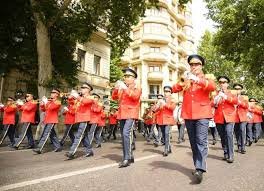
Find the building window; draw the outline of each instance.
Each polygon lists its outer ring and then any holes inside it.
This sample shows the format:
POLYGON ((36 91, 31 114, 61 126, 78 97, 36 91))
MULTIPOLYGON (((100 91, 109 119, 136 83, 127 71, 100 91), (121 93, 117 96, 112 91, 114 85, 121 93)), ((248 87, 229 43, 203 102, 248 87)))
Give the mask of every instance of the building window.
POLYGON ((149 66, 149 72, 160 72, 160 67, 158 66, 149 66))
POLYGON ((160 52, 160 47, 150 47, 150 52, 157 52, 155 53, 160 52))
POLYGON ((152 94, 157 95, 155 94, 160 94, 160 85, 149 85, 149 93, 152 94))
POLYGON ((77 53, 77 61, 79 62, 79 66, 80 70, 84 71, 85 65, 85 57, 86 51, 82 50, 78 48, 77 53))
POLYGON ((171 70, 169 70, 169 80, 173 81, 172 80, 173 76, 173 71, 171 70))
POLYGON ((140 48, 134 48, 133 51, 133 59, 139 58, 140 54, 140 48))
POLYGON ((136 40, 134 39, 139 39, 140 37, 140 30, 136 30, 138 31, 134 31, 133 34, 133 39, 136 40))
POLYGON ((94 74, 99 75, 100 75, 100 67, 101 57, 96 55, 94 55, 93 71, 94 74))
POLYGON ((175 54, 175 52, 173 51, 171 51, 171 57, 174 58, 175 54))
POLYGON ((167 26, 162 24, 154 23, 145 23, 144 26, 144 33, 158 34, 162 34, 167 32, 167 26))

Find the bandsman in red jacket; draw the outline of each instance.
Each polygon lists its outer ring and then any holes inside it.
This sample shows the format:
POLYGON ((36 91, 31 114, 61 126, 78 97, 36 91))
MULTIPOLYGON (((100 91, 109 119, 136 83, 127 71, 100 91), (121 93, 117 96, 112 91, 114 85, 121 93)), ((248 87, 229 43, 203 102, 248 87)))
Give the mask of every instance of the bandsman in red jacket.
POLYGON ((105 127, 106 123, 105 120, 106 122, 106 114, 104 110, 106 108, 103 106, 101 113, 100 118, 98 122, 98 124, 96 130, 95 138, 96 144, 96 148, 100 148, 101 146, 102 141, 104 137, 103 138, 104 134, 103 136, 103 131, 105 127))
POLYGON ((63 146, 65 142, 67 137, 69 136, 71 141, 71 145, 73 144, 74 140, 74 133, 72 129, 72 128, 75 123, 75 116, 76 104, 76 100, 72 95, 68 96, 67 101, 68 105, 63 108, 64 112, 63 110, 64 119, 65 129, 64 135, 60 142, 61 146, 63 146))
POLYGON ((45 112, 44 124, 45 124, 42 135, 39 141, 37 148, 33 150, 36 154, 41 154, 44 147, 49 137, 53 145, 55 153, 56 152, 60 152, 62 149, 55 131, 55 126, 58 122, 58 116, 61 105, 61 103, 58 99, 60 92, 58 89, 53 89, 51 92, 50 98, 49 100, 44 96, 41 101, 40 105, 40 109, 44 112, 45 112))
POLYGON ((21 133, 15 143, 14 146, 15 149, 18 149, 20 144, 21 144, 25 137, 26 135, 28 139, 28 149, 34 148, 34 141, 31 126, 33 124, 35 124, 35 119, 37 108, 37 102, 33 100, 33 95, 32 93, 28 93, 27 95, 26 93, 26 103, 20 100, 17 101, 18 108, 21 112, 21 118, 20 122, 22 123, 22 128, 21 133))
POLYGON ((253 120, 254 114, 253 112, 255 107, 256 99, 254 98, 249 98, 248 104, 249 104, 247 116, 248 121, 247 119, 246 136, 248 146, 251 146, 253 142, 253 128, 254 124, 253 120))
POLYGON ((234 129, 235 135, 237 140, 238 152, 244 154, 246 153, 245 147, 246 143, 246 129, 248 118, 247 119, 248 107, 248 100, 244 98, 246 97, 242 95, 241 94, 243 87, 243 85, 239 84, 234 84, 233 87, 234 90, 236 90, 238 102, 236 106, 236 121, 234 129))
POLYGON ((188 133, 193 155, 193 161, 196 169, 193 173, 198 183, 202 182, 203 177, 203 173, 206 172, 206 160, 208 153, 208 133, 209 119, 213 117, 212 113, 212 109, 210 101, 210 93, 215 90, 215 85, 214 81, 203 73, 202 68, 205 63, 204 58, 200 56, 195 54, 188 57, 188 62, 190 66, 190 72, 188 71, 184 72, 183 79, 172 87, 174 94, 183 90, 183 99, 181 116, 185 121, 186 128, 188 133))
POLYGON ((119 102, 119 114, 118 118, 120 119, 120 127, 122 140, 123 152, 123 160, 119 165, 120 168, 129 166, 130 164, 134 162, 134 158, 132 152, 133 132, 132 132, 135 121, 139 116, 141 89, 135 81, 137 77, 137 73, 133 70, 129 68, 125 68, 124 70, 123 68, 124 78, 124 82, 122 81, 118 81, 115 88, 112 93, 112 99, 114 100, 118 100, 119 102))
POLYGON ((111 137, 112 134, 115 141, 116 140, 116 136, 117 122, 117 112, 115 108, 111 108, 110 111, 109 118, 108 116, 109 120, 110 130, 109 134, 107 138, 109 140, 111 137))
POLYGON ((163 156, 168 156, 168 153, 171 153, 170 136, 170 132, 171 126, 175 125, 176 123, 173 116, 173 112, 176 106, 176 101, 172 99, 171 95, 172 93, 172 87, 168 86, 164 86, 163 91, 164 89, 164 99, 159 99, 155 107, 154 111, 159 111, 159 114, 156 119, 157 123, 161 129, 162 135, 162 136, 164 139, 165 146, 163 156))
POLYGON ((253 118, 253 128, 252 126, 253 134, 253 139, 255 143, 257 143, 260 137, 262 129, 261 126, 262 120, 263 110, 261 106, 257 105, 258 101, 254 98, 252 98, 250 99, 251 105, 250 112, 251 112, 253 116, 252 120, 253 118))
POLYGON ((214 100, 215 111, 214 120, 216 124, 217 130, 220 136, 221 140, 222 147, 224 152, 224 160, 225 160, 229 163, 233 163, 234 159, 234 141, 233 137, 234 127, 236 120, 236 106, 238 102, 237 96, 231 93, 231 90, 228 90, 228 88, 230 80, 228 77, 224 76, 219 76, 217 79, 221 89, 220 90, 215 97, 214 100))
POLYGON ((15 141, 14 137, 15 133, 15 126, 14 128, 15 122, 15 116, 17 108, 15 102, 14 98, 12 97, 8 97, 7 102, 5 106, 4 105, 0 103, 0 111, 5 113, 3 115, 3 119, 4 131, 3 136, 0 141, 0 144, 2 144, 2 143, 6 137, 7 136, 8 136, 11 144, 9 145, 12 147, 14 145, 15 141))
POLYGON ((85 82, 82 86, 81 89, 81 96, 76 92, 72 92, 71 95, 72 96, 77 100, 76 103, 75 123, 79 124, 77 133, 76 133, 74 141, 70 149, 70 151, 65 154, 70 160, 75 158, 74 157, 78 147, 82 140, 83 140, 85 145, 87 146, 88 144, 88 133, 86 133, 86 129, 88 129, 89 123, 91 119, 91 107, 93 103, 93 98, 90 94, 90 93, 93 89, 93 88, 90 84, 85 82))

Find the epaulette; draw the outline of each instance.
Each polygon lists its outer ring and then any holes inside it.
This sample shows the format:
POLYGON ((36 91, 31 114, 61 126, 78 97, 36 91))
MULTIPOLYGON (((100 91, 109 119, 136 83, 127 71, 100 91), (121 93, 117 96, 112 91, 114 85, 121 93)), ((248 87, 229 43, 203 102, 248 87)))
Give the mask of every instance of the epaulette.
POLYGON ((61 105, 61 101, 57 100, 54 102, 54 103, 58 105, 61 105))
POLYGON ((32 103, 34 104, 38 104, 38 101, 37 100, 33 100, 32 103))

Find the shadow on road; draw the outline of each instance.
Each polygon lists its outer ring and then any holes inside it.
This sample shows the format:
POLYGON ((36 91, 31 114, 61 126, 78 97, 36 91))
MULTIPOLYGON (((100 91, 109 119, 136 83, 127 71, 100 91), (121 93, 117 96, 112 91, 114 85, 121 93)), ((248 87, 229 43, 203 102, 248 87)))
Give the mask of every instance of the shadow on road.
POLYGON ((190 146, 188 145, 182 145, 178 144, 173 146, 176 146, 174 147, 183 148, 190 148, 190 146))
POLYGON ((175 170, 181 173, 186 176, 191 180, 190 184, 196 184, 193 176, 191 172, 192 172, 192 169, 188 168, 185 167, 179 164, 174 162, 160 161, 153 161, 153 162, 149 164, 154 167, 153 168, 154 170, 162 168, 165 169, 171 170, 175 170))
POLYGON ((164 153, 162 151, 155 149, 144 149, 143 152, 149 152, 156 153, 161 155, 164 153))
POLYGON ((118 162, 122 161, 122 156, 121 155, 113 154, 109 154, 102 156, 102 158, 106 158, 116 162, 118 162))
POLYGON ((222 150, 222 148, 213 146, 210 146, 209 149, 214 150, 222 150))

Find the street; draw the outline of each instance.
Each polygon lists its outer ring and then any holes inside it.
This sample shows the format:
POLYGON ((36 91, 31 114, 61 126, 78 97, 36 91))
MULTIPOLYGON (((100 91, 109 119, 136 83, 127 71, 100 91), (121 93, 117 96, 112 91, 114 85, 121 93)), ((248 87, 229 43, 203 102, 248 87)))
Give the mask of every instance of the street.
POLYGON ((32 190, 56 190, 60 191, 75 190, 94 190, 98 191, 102 190, 129 191, 150 190, 154 191, 165 190, 191 191, 196 190, 233 191, 264 190, 264 143, 263 139, 247 148, 247 153, 244 155, 235 153, 235 162, 231 165, 221 159, 223 154, 219 140, 216 145, 209 144, 209 153, 207 163, 209 172, 205 173, 204 180, 200 185, 194 184, 191 172, 193 168, 190 146, 188 139, 180 145, 176 143, 176 135, 173 131, 172 149, 172 154, 167 157, 162 156, 163 147, 154 148, 152 144, 145 141, 141 135, 137 137, 135 156, 136 161, 127 168, 119 169, 118 164, 122 157, 120 140, 103 143, 102 148, 94 149, 95 156, 91 158, 84 157, 83 147, 79 148, 76 159, 68 161, 63 154, 68 150, 69 145, 64 146, 64 150, 58 153, 52 152, 51 144, 47 143, 45 149, 45 154, 37 155, 30 150, 22 150, 14 151, 10 148, 6 146, 1 146, 0 151, 0 190, 21 190, 25 191, 32 190))

